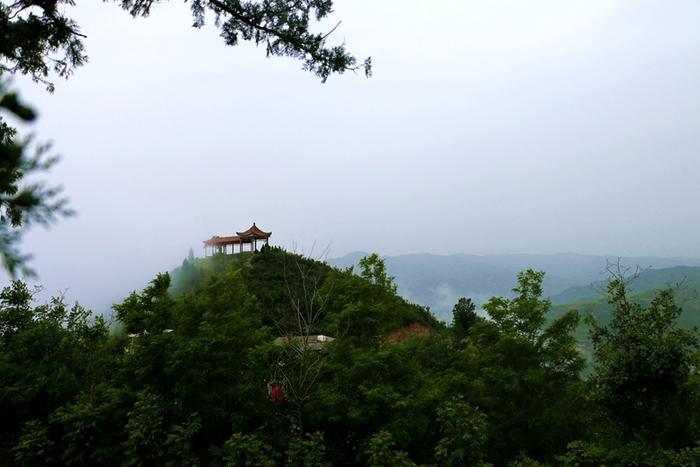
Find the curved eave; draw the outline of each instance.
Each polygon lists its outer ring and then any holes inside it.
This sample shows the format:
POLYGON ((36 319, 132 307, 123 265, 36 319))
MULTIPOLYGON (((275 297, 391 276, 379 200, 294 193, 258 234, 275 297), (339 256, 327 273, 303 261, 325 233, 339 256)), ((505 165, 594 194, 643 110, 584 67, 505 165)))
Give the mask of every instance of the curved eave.
POLYGON ((237 236, 229 236, 227 237, 213 237, 210 239, 203 241, 205 246, 218 246, 232 244, 236 244, 240 243, 245 240, 237 236))
POLYGON ((239 235, 242 241, 247 242, 245 241, 250 241, 258 239, 264 239, 262 240, 268 239, 271 235, 271 233, 265 233, 265 235, 252 234, 246 235, 239 235))
POLYGON ((271 236, 272 232, 267 232, 263 231, 254 224, 254 225, 245 231, 241 232, 236 232, 241 238, 246 237, 261 239, 266 239, 271 236))

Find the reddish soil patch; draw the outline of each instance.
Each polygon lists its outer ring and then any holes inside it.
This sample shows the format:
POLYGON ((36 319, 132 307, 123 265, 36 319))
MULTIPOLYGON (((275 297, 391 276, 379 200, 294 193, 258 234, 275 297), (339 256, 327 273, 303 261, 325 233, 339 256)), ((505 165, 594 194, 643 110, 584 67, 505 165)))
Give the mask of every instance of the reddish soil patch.
POLYGON ((432 331, 431 327, 423 323, 414 322, 389 333, 384 342, 386 344, 393 344, 404 341, 410 338, 418 336, 426 336, 430 335, 432 331))

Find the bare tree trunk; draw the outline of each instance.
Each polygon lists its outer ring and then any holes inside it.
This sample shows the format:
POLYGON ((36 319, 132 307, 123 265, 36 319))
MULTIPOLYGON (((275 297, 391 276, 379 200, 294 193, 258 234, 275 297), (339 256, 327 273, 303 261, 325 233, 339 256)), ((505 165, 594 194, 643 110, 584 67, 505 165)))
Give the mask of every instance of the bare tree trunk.
POLYGON ((284 279, 291 316, 284 316, 276 324, 281 335, 287 337, 285 348, 276 364, 275 376, 282 385, 287 398, 295 407, 296 417, 295 423, 299 431, 299 437, 304 437, 304 419, 305 405, 311 400, 319 376, 326 362, 326 357, 315 341, 310 341, 311 334, 319 331, 318 327, 326 308, 331 293, 330 289, 323 290, 322 278, 314 263, 304 264, 300 257, 295 255, 294 263, 290 269, 284 266, 284 279))

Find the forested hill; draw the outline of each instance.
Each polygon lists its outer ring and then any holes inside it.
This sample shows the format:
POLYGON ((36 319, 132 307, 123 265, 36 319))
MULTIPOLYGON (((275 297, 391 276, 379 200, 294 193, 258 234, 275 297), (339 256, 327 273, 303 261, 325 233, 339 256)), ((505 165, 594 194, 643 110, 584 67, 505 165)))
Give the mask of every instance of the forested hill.
POLYGON ((581 377, 584 361, 575 337, 580 315, 569 310, 552 320, 551 303, 543 295, 543 273, 530 270, 518 274, 513 298, 495 297, 483 305, 490 319, 478 316, 473 301, 459 300, 450 325, 439 323, 426 309, 401 299, 383 261, 375 254, 360 259, 358 275, 267 246, 257 253, 187 259, 177 271, 157 275, 141 292, 134 292, 113 308, 120 325, 111 331, 102 317, 93 317, 79 305, 67 306, 61 297, 36 306, 31 289, 18 280, 0 292, 0 463, 4 465, 129 465, 296 466, 424 466, 660 465, 700 465, 697 430, 700 410, 696 336, 677 327, 679 312, 671 294, 661 294, 647 306, 629 306, 623 282, 614 283, 610 325, 596 328, 590 382, 581 377))
POLYGON ((275 247, 266 247, 258 254, 217 255, 200 259, 186 258, 180 267, 171 272, 171 285, 169 291, 173 297, 196 297, 217 282, 224 284, 236 284, 246 296, 251 308, 251 312, 262 319, 263 323, 276 330, 288 318, 289 310, 300 306, 298 302, 315 300, 319 303, 308 303, 308 307, 317 307, 318 317, 308 331, 315 334, 343 335, 349 332, 358 334, 365 333, 383 334, 414 322, 419 322, 432 327, 440 326, 436 318, 424 307, 409 303, 395 293, 391 279, 371 277, 363 279, 348 271, 334 268, 325 263, 290 253, 275 247), (350 331, 342 327, 348 325, 344 321, 348 306, 361 303, 367 300, 374 302, 373 307, 377 308, 373 322, 375 328, 362 331, 359 322, 350 327, 350 331), (387 284, 376 284, 384 280, 387 284))

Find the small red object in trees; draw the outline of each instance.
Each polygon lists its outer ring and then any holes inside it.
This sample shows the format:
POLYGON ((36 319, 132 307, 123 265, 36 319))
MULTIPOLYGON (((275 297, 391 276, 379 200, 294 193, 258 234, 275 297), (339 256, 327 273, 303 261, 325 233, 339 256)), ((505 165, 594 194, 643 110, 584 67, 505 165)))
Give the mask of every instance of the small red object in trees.
POLYGON ((272 387, 270 393, 270 397, 272 402, 276 404, 281 403, 284 399, 283 391, 283 387, 281 384, 277 384, 272 387))

